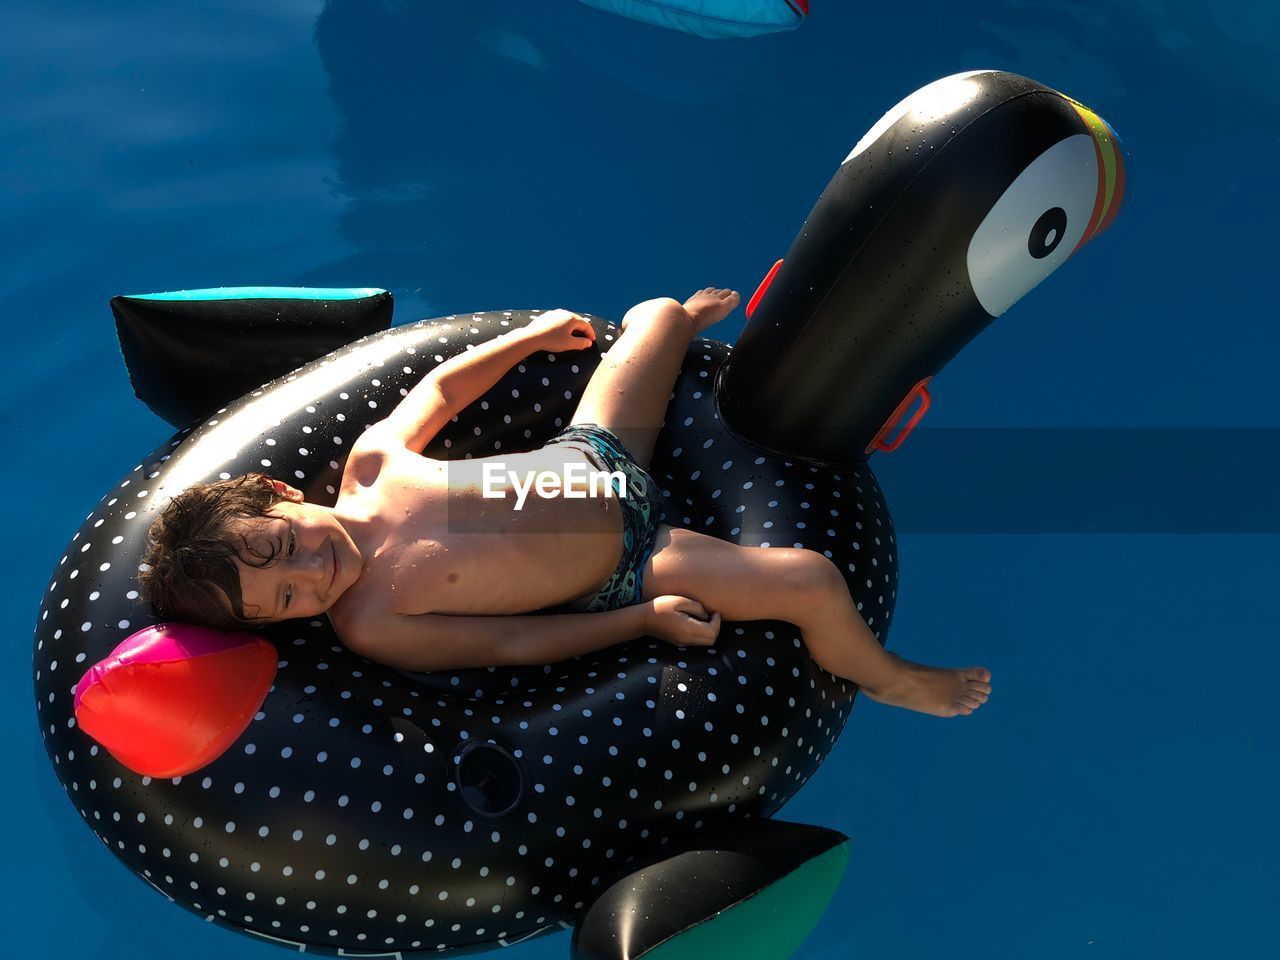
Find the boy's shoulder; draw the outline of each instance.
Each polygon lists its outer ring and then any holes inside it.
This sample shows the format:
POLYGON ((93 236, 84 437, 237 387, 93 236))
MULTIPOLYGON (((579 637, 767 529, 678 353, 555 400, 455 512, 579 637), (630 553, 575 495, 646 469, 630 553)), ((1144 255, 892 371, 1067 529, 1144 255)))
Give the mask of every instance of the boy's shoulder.
POLYGON ((396 563, 388 561, 399 555, 407 519, 412 518, 415 526, 432 523, 438 512, 426 508, 435 501, 435 484, 422 482, 437 463, 377 437, 362 436, 352 447, 342 473, 335 509, 345 515, 361 519, 362 532, 356 541, 372 562, 376 555, 381 561, 367 563, 361 576, 340 599, 331 618, 340 636, 359 627, 371 615, 389 613, 387 600, 393 593, 396 563))
POLYGON ((344 478, 351 473, 383 468, 391 460, 414 463, 424 468, 443 466, 448 461, 439 460, 406 447, 399 435, 382 421, 365 429, 352 446, 344 471, 344 478))

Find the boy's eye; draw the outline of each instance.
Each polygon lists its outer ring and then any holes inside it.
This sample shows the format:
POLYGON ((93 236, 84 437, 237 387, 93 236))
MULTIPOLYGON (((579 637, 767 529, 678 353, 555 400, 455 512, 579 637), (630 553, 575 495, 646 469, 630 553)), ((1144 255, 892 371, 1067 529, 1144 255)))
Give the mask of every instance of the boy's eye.
POLYGON ((296 550, 296 534, 291 524, 289 534, 288 556, 293 556, 296 550))
POLYGON ((291 601, 292 590, 291 586, 287 586, 285 593, 285 600, 284 605, 286 610, 290 607, 291 601))

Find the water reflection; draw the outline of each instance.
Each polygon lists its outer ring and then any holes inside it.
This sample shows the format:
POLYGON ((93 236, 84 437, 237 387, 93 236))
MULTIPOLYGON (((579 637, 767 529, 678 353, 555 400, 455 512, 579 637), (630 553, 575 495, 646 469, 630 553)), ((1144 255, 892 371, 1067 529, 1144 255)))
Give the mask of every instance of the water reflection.
MULTIPOLYGON (((316 28, 317 42, 344 125, 335 145, 339 189, 350 202, 341 229, 356 252, 342 264, 348 273, 394 289, 401 299, 400 315, 538 304, 552 307, 570 297, 583 309, 620 304, 674 254, 686 256, 712 225, 689 224, 690 184, 706 196, 718 222, 732 195, 718 180, 747 193, 741 178, 707 163, 709 153, 730 161, 729 148, 717 148, 705 125, 740 123, 744 106, 767 94, 780 70, 778 45, 715 44, 636 25, 571 2, 463 4, 373 4, 352 0, 328 2, 316 28)), ((331 275, 332 263, 314 274, 331 275)))

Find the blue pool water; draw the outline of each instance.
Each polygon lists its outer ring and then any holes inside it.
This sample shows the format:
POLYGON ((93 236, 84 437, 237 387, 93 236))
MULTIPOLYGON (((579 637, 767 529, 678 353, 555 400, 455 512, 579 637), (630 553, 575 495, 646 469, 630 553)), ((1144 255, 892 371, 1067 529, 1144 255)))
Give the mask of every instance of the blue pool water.
MULTIPOLYGON (((111 294, 222 285, 382 286, 395 292, 399 321, 463 310, 563 306, 617 318, 635 300, 716 283, 749 291, 786 248, 817 194, 858 137, 902 95, 942 75, 984 66, 1022 72, 1080 99, 1115 125, 1130 156, 1131 190, 1116 225, 989 329, 935 380, 930 426, 877 466, 901 530, 902 584, 891 647, 918 660, 990 665, 997 692, 977 717, 946 723, 860 701, 834 753, 782 816, 841 829, 853 838, 851 868, 800 957, 1272 957, 1280 940, 1277 711, 1276 523, 1274 359, 1280 347, 1274 302, 1280 98, 1280 12, 1263 4, 1209 0, 854 3, 814 0, 811 20, 792 34, 715 44, 620 20, 571 1, 291 0, 198 4, 8 0, 0 14, 1 301, 6 334, 0 412, 8 487, 3 613, 13 663, 3 674, 6 861, 0 955, 60 958, 274 958, 283 952, 199 921, 134 878, 86 828, 53 775, 34 722, 28 648, 41 592, 69 537, 105 490, 171 431, 131 396, 106 303, 111 294), (1076 472, 1018 489, 1017 526, 974 510, 972 499, 1024 465, 1026 445, 1063 436, 1076 472), (1101 502, 1112 487, 1156 512, 1093 522, 1054 501, 1101 502), (972 436, 983 457, 918 468, 944 436, 972 436), (1129 438, 1156 446, 1150 458, 1124 458, 1129 438)), ((563 934, 510 949, 511 958, 565 956, 563 934)), ((740 312, 711 332, 731 342, 742 328, 740 312)))

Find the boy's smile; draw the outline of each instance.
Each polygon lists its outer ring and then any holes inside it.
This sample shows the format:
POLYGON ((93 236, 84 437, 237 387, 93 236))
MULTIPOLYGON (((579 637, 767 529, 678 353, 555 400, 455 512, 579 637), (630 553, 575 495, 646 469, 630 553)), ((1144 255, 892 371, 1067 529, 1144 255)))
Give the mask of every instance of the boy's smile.
POLYGON ((290 499, 273 505, 266 518, 237 520, 231 532, 244 540, 238 567, 245 615, 272 621, 318 616, 330 610, 346 589, 358 579, 363 560, 357 545, 331 509, 290 499))

